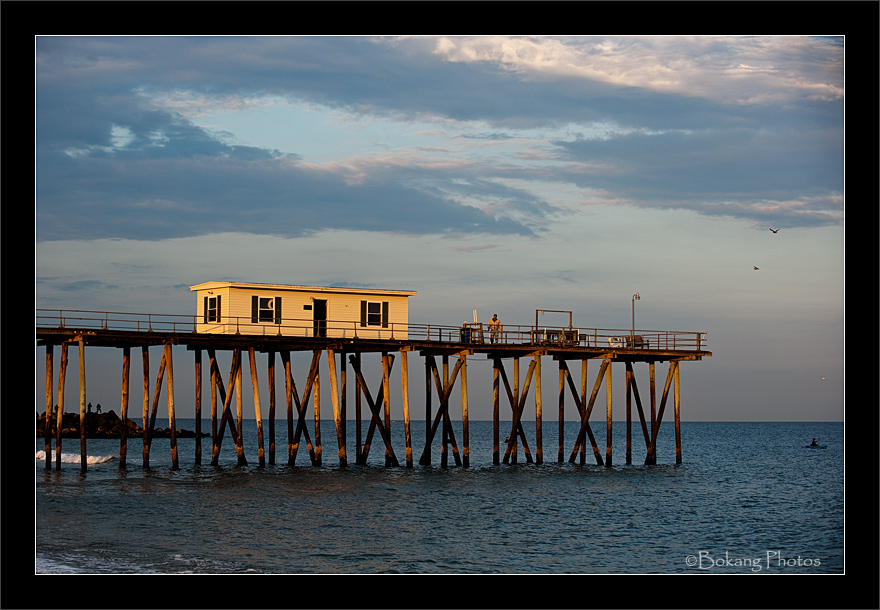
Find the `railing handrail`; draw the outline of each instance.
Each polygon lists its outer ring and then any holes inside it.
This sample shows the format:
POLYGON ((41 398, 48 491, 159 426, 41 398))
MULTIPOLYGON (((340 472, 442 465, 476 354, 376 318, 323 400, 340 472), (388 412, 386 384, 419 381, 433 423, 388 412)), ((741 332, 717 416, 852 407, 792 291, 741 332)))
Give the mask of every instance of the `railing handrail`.
MULTIPOLYGON (((570 346, 689 350, 701 351, 706 345, 705 332, 660 330, 626 329, 572 328, 568 326, 503 324, 495 337, 485 323, 466 323, 460 326, 437 324, 387 322, 387 326, 364 326, 358 321, 340 321, 326 320, 319 327, 334 338, 370 338, 418 340, 460 343, 471 343, 469 331, 479 327, 483 345, 488 345, 493 341, 502 345, 540 345, 556 344, 570 346)), ((206 332, 212 326, 222 327, 231 334, 287 335, 281 331, 300 332, 299 336, 314 337, 316 321, 311 318, 281 318, 278 322, 254 322, 250 316, 223 316, 219 322, 205 322, 202 314, 168 314, 37 308, 35 318, 36 328, 80 328, 124 331, 189 333, 206 332), (261 332, 248 332, 257 329, 261 332)))

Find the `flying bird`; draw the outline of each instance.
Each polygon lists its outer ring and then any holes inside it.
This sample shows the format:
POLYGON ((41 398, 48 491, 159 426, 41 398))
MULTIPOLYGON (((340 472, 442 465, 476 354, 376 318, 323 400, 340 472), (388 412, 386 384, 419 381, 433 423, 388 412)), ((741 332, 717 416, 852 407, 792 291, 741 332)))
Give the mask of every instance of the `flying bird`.
POLYGON ((760 269, 756 266, 754 266, 754 270, 758 270, 760 269))
POLYGON ((769 230, 773 233, 775 234, 778 233, 779 229, 775 230, 771 228, 769 230))

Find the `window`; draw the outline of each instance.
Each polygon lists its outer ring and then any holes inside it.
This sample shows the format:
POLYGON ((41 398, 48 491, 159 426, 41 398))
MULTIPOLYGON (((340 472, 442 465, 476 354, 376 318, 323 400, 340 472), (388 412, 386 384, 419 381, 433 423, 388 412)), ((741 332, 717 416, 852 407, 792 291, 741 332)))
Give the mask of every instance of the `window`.
POLYGON ((270 297, 259 297, 258 321, 263 322, 272 322, 274 319, 274 298, 270 297))
POLYGON ((219 296, 208 296, 204 297, 204 323, 214 322, 219 324, 221 317, 221 297, 219 296))
POLYGON ((281 324, 281 297, 265 297, 252 295, 251 322, 256 323, 260 322, 281 324))
POLYGON ((381 316, 381 302, 367 302, 367 326, 381 326, 382 317, 381 316))
POLYGON ((389 302, 377 302, 361 301, 361 326, 380 326, 384 328, 388 327, 389 302))

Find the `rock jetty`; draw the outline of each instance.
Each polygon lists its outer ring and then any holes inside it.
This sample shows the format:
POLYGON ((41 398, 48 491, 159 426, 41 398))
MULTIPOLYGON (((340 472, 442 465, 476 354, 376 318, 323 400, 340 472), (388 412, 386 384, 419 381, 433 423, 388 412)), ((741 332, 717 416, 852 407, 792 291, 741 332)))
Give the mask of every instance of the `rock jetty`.
MULTIPOLYGON (((120 438, 123 423, 121 418, 111 409, 106 413, 87 412, 85 416, 85 438, 120 438)), ((63 413, 62 418, 62 438, 80 438, 80 413, 63 413)), ((133 438, 143 437, 145 431, 132 420, 127 419, 127 438, 133 438)), ((45 438, 45 413, 38 414, 36 420, 36 438, 45 438)), ((152 438, 171 438, 171 429, 155 428, 152 433, 152 438)), ((183 429, 176 429, 176 438, 196 438, 196 432, 183 429)), ((57 415, 52 415, 50 424, 51 438, 56 438, 57 420, 57 415)), ((202 433, 201 437, 208 437, 209 433, 202 433)))

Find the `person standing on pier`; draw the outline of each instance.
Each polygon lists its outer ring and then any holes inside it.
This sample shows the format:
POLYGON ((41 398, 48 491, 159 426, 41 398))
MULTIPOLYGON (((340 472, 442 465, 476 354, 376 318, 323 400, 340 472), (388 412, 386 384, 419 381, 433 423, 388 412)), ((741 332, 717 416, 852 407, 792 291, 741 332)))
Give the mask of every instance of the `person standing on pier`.
POLYGON ((490 331, 490 343, 494 344, 499 336, 500 331, 501 327, 501 322, 498 318, 496 312, 488 324, 490 331))

